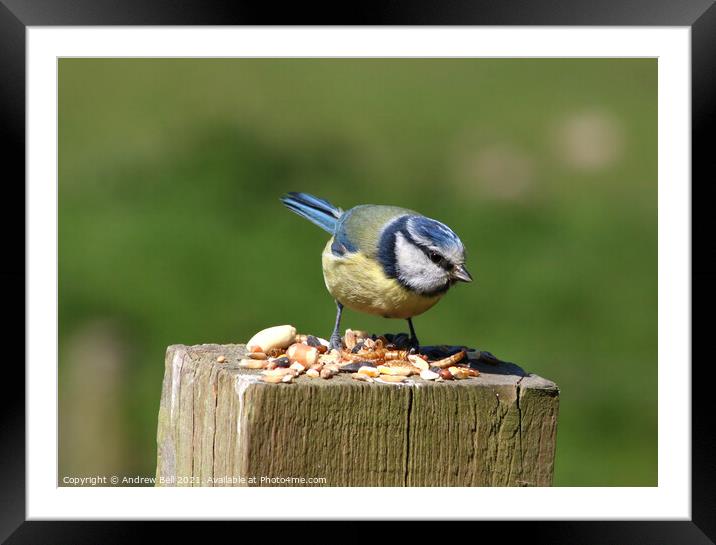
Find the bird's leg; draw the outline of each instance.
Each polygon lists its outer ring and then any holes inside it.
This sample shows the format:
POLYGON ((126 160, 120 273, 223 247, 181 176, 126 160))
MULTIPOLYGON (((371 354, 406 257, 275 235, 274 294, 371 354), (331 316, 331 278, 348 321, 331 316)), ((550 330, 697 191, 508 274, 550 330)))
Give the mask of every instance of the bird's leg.
POLYGON ((407 321, 409 326, 410 332, 410 343, 411 347, 416 349, 417 351, 419 348, 419 341, 416 335, 412 321, 412 318, 408 318, 407 321))
POLYGON ((336 300, 337 310, 336 318, 334 328, 330 338, 329 342, 331 349, 335 349, 340 351, 342 348, 342 340, 339 332, 343 306, 340 302, 336 300))

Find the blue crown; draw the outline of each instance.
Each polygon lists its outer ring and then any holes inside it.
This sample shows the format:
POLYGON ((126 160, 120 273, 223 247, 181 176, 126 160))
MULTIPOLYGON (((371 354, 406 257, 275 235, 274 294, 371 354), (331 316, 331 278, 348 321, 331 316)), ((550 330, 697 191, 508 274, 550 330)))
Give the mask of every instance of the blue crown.
POLYGON ((409 219, 407 228, 412 237, 418 244, 428 242, 430 242, 439 248, 452 249, 457 248, 462 249, 463 245, 458 236, 448 227, 442 223, 433 219, 421 216, 414 216, 409 219))

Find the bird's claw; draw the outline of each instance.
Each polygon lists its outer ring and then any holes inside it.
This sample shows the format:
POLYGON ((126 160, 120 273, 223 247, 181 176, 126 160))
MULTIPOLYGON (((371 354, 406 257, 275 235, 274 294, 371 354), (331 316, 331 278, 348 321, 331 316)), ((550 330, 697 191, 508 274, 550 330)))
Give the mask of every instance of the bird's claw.
POLYGON ((342 338, 338 335, 331 335, 329 342, 330 348, 333 350, 341 351, 343 349, 342 338))

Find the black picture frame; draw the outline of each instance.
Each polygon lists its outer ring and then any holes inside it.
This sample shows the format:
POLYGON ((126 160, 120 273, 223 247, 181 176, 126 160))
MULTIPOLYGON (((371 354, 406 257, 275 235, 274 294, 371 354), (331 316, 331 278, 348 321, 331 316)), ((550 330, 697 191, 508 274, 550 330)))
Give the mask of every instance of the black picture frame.
MULTIPOLYGON (((15 313, 6 311, 5 346, 19 353, 17 359, 5 358, 3 408, 0 412, 0 539, 10 543, 99 543, 135 541, 141 522, 30 522, 25 520, 25 374, 18 358, 24 358, 25 318, 25 237, 15 236, 19 223, 25 226, 25 90, 26 26, 141 25, 489 25, 691 26, 692 48, 692 205, 708 206, 708 189, 713 183, 714 152, 709 142, 716 131, 716 11, 713 0, 612 0, 601 2, 582 0, 499 0, 456 0, 432 4, 409 1, 362 2, 349 9, 339 3, 333 12, 319 5, 258 3, 198 0, 123 0, 0 0, 0 130, 4 170, 5 212, 0 215, 3 231, 5 265, 0 273, 5 288, 4 293, 15 313)), ((504 531, 511 539, 553 543, 650 543, 707 544, 716 539, 716 467, 713 453, 716 446, 710 394, 710 359, 692 358, 692 517, 690 521, 606 521, 488 522, 491 530, 504 531)), ((693 255, 692 289, 698 289, 699 298, 693 298, 693 317, 699 309, 709 309, 713 300, 712 275, 707 254, 693 255)), ((692 213, 693 249, 700 240, 706 248, 713 229, 705 218, 714 215, 692 213)), ((174 522, 161 524, 165 540, 174 532, 189 540, 196 535, 206 540, 205 531, 174 522)), ((702 345, 695 333, 704 333, 708 322, 692 320, 693 350, 702 345)), ((684 349, 684 359, 692 356, 684 349)))

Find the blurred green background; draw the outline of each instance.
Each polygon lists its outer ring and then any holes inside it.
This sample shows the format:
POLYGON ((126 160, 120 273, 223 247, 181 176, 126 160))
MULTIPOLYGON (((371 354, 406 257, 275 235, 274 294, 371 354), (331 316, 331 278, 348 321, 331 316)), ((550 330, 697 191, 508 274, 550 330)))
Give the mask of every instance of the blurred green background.
MULTIPOLYGON (((423 343, 464 343, 483 348, 558 383, 561 397, 554 484, 560 486, 656 486, 657 474, 657 61, 650 59, 63 59, 59 60, 59 191, 60 475, 154 475, 156 457, 155 433, 166 345, 177 343, 240 342, 265 326, 290 322, 304 332, 329 335, 335 307, 323 284, 319 257, 328 235, 283 208, 277 198, 289 189, 314 193, 345 209, 361 203, 399 204, 448 223, 465 241, 474 284, 457 286, 439 305, 415 321, 423 343)), ((405 323, 346 312, 343 326, 382 332, 405 330, 405 323)))

